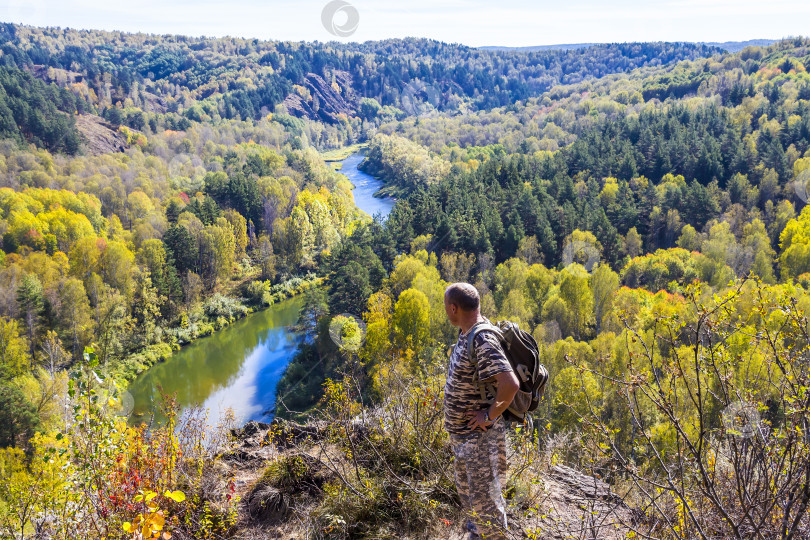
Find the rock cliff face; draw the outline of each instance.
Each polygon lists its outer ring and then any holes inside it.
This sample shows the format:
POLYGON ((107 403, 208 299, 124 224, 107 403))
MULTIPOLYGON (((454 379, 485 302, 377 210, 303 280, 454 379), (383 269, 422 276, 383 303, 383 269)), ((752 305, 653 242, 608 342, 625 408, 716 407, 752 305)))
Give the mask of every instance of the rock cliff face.
POLYGON ((82 136, 84 149, 87 154, 92 155, 101 155, 111 153, 123 152, 127 146, 127 138, 117 131, 114 127, 97 116, 91 115, 78 115, 76 118, 76 126, 82 136))
POLYGON ((340 121, 338 115, 354 116, 358 103, 358 99, 351 86, 351 78, 348 72, 336 70, 332 72, 334 83, 327 82, 323 77, 313 73, 307 73, 304 85, 310 96, 303 96, 295 91, 285 98, 283 104, 291 115, 329 123, 336 123, 340 121))
MULTIPOLYGON (((322 488, 327 482, 339 480, 330 465, 337 456, 329 452, 328 445, 320 444, 326 436, 326 424, 316 423, 303 425, 281 420, 269 424, 252 422, 233 432, 234 442, 232 448, 221 456, 241 498, 240 529, 249 537, 296 539, 309 537, 302 516, 324 496, 322 488), (269 485, 265 473, 270 465, 281 460, 288 465, 295 462, 297 470, 295 484, 269 485)), ((632 524, 643 518, 643 514, 629 506, 601 480, 564 466, 550 466, 536 481, 536 493, 530 494, 535 511, 527 512, 521 496, 512 496, 508 501, 509 527, 515 538, 560 538, 617 539, 626 538, 632 524)), ((447 516, 453 518, 451 526, 438 524, 435 531, 427 531, 419 538, 460 540, 466 537, 459 516, 447 516)), ((360 432, 366 427, 356 422, 350 430, 360 432)))

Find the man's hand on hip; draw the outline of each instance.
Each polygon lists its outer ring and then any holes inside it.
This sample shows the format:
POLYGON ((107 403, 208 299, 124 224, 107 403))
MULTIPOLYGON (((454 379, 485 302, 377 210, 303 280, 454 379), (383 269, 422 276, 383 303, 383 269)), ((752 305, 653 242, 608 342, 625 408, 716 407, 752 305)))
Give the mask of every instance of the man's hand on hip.
POLYGON ((494 377, 497 387, 495 399, 495 403, 489 408, 483 410, 466 412, 466 416, 471 417, 466 426, 473 430, 480 429, 484 431, 493 424, 496 419, 508 408, 519 388, 519 383, 516 377, 512 371, 497 373, 494 377))
POLYGON ((470 411, 464 414, 470 418, 467 425, 471 430, 480 429, 485 432, 491 425, 495 422, 487 420, 487 412, 486 408, 485 410, 475 411, 470 411))

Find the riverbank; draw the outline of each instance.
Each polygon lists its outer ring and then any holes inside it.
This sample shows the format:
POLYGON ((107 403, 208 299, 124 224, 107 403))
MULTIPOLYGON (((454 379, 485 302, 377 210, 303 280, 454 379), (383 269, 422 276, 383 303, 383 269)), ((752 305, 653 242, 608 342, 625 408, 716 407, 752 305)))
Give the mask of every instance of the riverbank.
POLYGON ((323 160, 327 163, 334 163, 343 161, 352 155, 365 151, 368 147, 368 143, 357 143, 352 145, 324 152, 321 153, 323 160))
POLYGON ((377 167, 368 159, 364 159, 358 167, 359 170, 368 175, 378 179, 382 184, 379 188, 373 195, 380 198, 389 198, 395 200, 403 197, 407 195, 407 190, 399 186, 390 178, 386 178, 382 170, 377 167))
POLYGON ((389 182, 368 168, 367 160, 365 160, 365 151, 368 150, 368 143, 359 143, 354 145, 340 149, 327 152, 323 154, 324 161, 332 165, 336 171, 340 172, 347 176, 355 189, 358 187, 344 171, 344 163, 350 158, 356 155, 363 156, 356 165, 355 169, 371 177, 380 184, 371 194, 373 197, 381 199, 390 199, 395 201, 400 192, 389 182))
MULTIPOLYGON (((233 295, 238 288, 231 289, 229 296, 218 293, 181 315, 179 326, 163 328, 162 335, 167 337, 166 341, 150 345, 125 357, 112 368, 110 374, 122 387, 127 387, 138 377, 157 364, 166 361, 183 348, 201 338, 213 335, 251 314, 262 311, 281 301, 294 297, 322 283, 325 278, 311 274, 304 277, 294 277, 269 287, 266 294, 260 299, 254 299, 233 295)), ((263 283, 260 281, 248 281, 247 283, 263 283)))

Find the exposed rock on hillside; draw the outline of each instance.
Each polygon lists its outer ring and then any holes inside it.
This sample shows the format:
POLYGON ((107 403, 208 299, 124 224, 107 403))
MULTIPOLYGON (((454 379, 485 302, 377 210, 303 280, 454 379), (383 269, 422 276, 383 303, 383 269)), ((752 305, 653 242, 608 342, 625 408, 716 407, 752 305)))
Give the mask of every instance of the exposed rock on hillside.
POLYGON ((541 530, 543 538, 597 538, 602 539, 617 538, 627 538, 628 525, 643 517, 641 513, 630 507, 602 481, 594 477, 583 474, 569 467, 561 466, 551 466, 546 477, 542 478, 541 515, 526 520, 524 527, 541 530))
POLYGON ((76 126, 82 136, 84 149, 85 153, 92 155, 98 155, 110 153, 123 152, 127 146, 127 141, 125 136, 120 133, 110 124, 98 117, 93 115, 80 115, 76 117, 76 126))
POLYGON ((334 83, 330 83, 320 76, 313 73, 307 73, 304 85, 305 92, 294 92, 287 96, 283 103, 291 115, 331 123, 339 122, 338 115, 342 114, 347 116, 354 115, 358 101, 357 97, 351 87, 351 79, 349 73, 337 70, 332 72, 334 83))

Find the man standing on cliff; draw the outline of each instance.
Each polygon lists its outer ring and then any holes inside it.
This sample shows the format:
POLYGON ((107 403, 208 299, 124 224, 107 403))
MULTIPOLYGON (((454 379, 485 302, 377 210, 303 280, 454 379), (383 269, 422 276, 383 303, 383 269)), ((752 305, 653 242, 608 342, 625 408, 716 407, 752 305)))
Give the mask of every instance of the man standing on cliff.
POLYGON ((519 383, 497 337, 492 332, 484 330, 477 333, 473 342, 474 359, 467 352, 467 338, 472 327, 478 323, 490 321, 481 315, 479 292, 469 283, 454 283, 447 287, 444 298, 445 310, 451 324, 459 328, 459 338, 451 353, 444 395, 445 423, 455 459, 455 483, 464 508, 473 518, 468 522, 471 538, 506 539, 507 523, 505 501, 502 493, 507 469, 506 454, 505 423, 501 415, 509 406, 519 387, 519 383), (477 366, 480 383, 495 382, 496 394, 483 401, 478 386, 473 382, 477 366))

